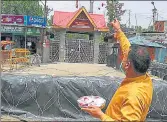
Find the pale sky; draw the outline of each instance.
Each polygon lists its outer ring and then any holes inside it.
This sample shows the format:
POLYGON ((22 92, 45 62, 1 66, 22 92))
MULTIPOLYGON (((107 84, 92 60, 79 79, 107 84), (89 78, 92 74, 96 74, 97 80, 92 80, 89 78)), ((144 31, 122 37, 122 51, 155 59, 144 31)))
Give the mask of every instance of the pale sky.
MULTIPOLYGON (((137 24, 139 27, 139 25, 146 28, 148 27, 152 19, 152 12, 153 6, 151 3, 151 1, 120 1, 120 3, 124 3, 124 5, 123 9, 130 10, 131 12, 131 17, 130 15, 131 21, 131 25, 136 25, 136 20, 137 20, 137 24), (136 16, 136 18, 138 19, 135 19, 135 14, 136 16)), ((58 10, 59 11, 75 11, 77 10, 75 6, 75 2, 74 0, 72 1, 48 1, 47 4, 51 9, 52 7, 54 11, 58 10)), ((167 20, 167 1, 154 1, 155 5, 158 10, 159 18, 159 20, 167 20)), ((104 1, 97 1, 95 0, 94 3, 94 13, 102 14, 106 13, 106 9, 101 7, 101 4, 106 2, 104 1), (102 10, 98 10, 99 6, 101 9, 102 10)), ((83 1, 79 0, 79 7, 84 6, 89 12, 89 1, 83 1)), ((127 11, 122 18, 121 24, 128 24, 128 17, 129 19, 128 11, 127 11)), ((52 15, 53 15, 53 12, 49 13, 52 15)))

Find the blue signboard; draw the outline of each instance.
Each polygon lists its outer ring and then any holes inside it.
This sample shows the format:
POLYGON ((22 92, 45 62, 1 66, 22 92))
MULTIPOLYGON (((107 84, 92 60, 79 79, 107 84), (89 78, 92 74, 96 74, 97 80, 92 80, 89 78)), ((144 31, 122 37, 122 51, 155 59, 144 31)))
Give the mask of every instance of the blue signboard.
POLYGON ((24 16, 25 21, 26 20, 24 24, 27 26, 31 26, 40 27, 46 27, 46 19, 42 18, 44 17, 34 16, 24 16))

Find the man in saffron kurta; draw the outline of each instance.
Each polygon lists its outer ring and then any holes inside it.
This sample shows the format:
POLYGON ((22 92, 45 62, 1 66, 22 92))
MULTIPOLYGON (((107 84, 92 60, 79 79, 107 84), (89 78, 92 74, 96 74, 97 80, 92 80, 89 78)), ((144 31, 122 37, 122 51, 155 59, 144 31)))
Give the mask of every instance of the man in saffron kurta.
POLYGON ((150 77, 147 73, 150 63, 150 57, 148 52, 146 48, 138 46, 132 47, 134 46, 131 47, 130 43, 124 34, 121 30, 118 20, 115 20, 115 21, 111 23, 116 32, 116 36, 117 40, 119 40, 120 45, 123 56, 122 64, 121 68, 124 72, 126 76, 126 77, 122 82, 120 86, 112 98, 109 104, 105 113, 102 112, 100 108, 93 106, 88 107, 90 108, 83 108, 81 109, 87 112, 94 117, 101 119, 103 121, 145 121, 152 100, 153 88, 152 81, 150 77))

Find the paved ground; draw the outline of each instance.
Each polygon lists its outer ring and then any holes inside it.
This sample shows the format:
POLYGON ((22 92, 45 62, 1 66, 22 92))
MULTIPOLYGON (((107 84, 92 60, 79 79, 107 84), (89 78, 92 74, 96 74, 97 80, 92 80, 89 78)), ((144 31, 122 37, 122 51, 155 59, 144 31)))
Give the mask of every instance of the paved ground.
POLYGON ((27 68, 24 68, 16 71, 12 71, 9 73, 16 74, 24 75, 31 74, 45 74, 57 76, 115 76, 124 77, 124 76, 120 71, 116 71, 116 70, 110 67, 107 67, 106 64, 89 64, 65 63, 58 63, 56 64, 50 64, 42 65, 39 67, 35 66, 31 66, 27 68))

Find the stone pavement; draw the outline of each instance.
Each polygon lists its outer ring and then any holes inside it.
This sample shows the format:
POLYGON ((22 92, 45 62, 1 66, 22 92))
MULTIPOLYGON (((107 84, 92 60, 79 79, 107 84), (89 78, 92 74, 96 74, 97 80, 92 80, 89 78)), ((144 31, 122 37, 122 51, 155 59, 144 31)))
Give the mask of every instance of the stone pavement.
POLYGON ((18 70, 9 72, 7 73, 16 74, 24 75, 31 74, 44 74, 56 76, 114 76, 125 77, 125 75, 119 71, 116 70, 110 67, 107 67, 106 64, 95 64, 73 63, 58 63, 56 64, 44 64, 39 67, 37 66, 31 66, 27 68, 25 68, 18 70))

